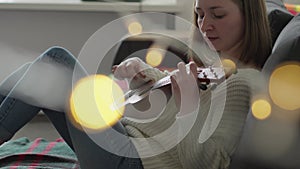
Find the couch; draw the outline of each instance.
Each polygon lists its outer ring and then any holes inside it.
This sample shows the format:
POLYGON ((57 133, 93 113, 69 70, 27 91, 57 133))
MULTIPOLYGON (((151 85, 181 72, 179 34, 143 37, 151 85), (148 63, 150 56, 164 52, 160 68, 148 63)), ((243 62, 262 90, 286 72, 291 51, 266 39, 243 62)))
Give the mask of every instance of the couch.
MULTIPOLYGON (((251 110, 249 112, 242 137, 238 147, 232 159, 231 169, 244 169, 248 168, 253 169, 300 169, 300 143, 299 130, 297 130, 294 136, 296 141, 287 148, 284 153, 280 153, 282 149, 283 143, 288 142, 287 138, 279 138, 283 136, 275 132, 278 136, 270 138, 267 132, 271 130, 264 130, 264 128, 272 128, 273 122, 271 126, 265 123, 265 121, 259 121, 253 117, 251 110), (253 137, 259 137, 261 143, 258 150, 257 147, 259 145, 254 144, 250 141, 253 137), (260 156, 261 154, 269 155, 271 156, 260 156), (254 149, 259 151, 251 151, 254 149)), ((300 15, 294 16, 287 10, 281 0, 266 0, 268 15, 272 32, 272 37, 274 44, 272 52, 265 64, 263 68, 263 72, 266 76, 268 78, 277 67, 285 63, 300 63, 300 15)), ((7 167, 13 163, 16 157, 18 160, 19 158, 23 159, 23 163, 19 161, 18 165, 22 164, 26 165, 32 163, 32 158, 28 158, 28 162, 26 156, 23 152, 14 151, 9 154, 12 149, 8 146, 10 145, 14 146, 29 145, 36 142, 30 142, 25 137, 20 140, 11 141, 7 146, 2 146, 0 150, 5 150, 5 155, 0 156, 0 167, 7 167)), ((57 161, 57 165, 68 166, 79 167, 76 158, 72 153, 64 142, 55 143, 60 151, 63 148, 69 150, 58 153, 54 151, 54 154, 43 154, 41 158, 39 153, 32 153, 31 157, 35 156, 39 159, 51 159, 57 161), (65 154, 67 151, 69 154, 65 154)), ((40 165, 48 165, 49 169, 53 163, 49 164, 42 163, 47 161, 40 160, 40 165)), ((272 105, 275 111, 283 111, 278 107, 272 105)), ((281 121, 274 124, 280 126, 285 127, 281 121)), ((42 141, 43 144, 53 144, 53 142, 42 141)), ((298 108, 295 112, 300 112, 298 108)))
MULTIPOLYGON (((299 128, 300 120, 299 116, 300 112, 300 108, 287 110, 274 103, 270 96, 270 88, 269 84, 273 72, 282 66, 290 65, 294 65, 300 69, 300 14, 293 16, 286 8, 281 0, 266 0, 268 14, 272 33, 273 43, 274 45, 271 54, 265 63, 262 72, 267 82, 265 94, 271 106, 271 116, 264 120, 259 120, 253 116, 252 110, 250 109, 245 125, 242 137, 240 141, 239 146, 232 159, 231 169, 300 169, 300 135, 299 128)), ((293 77, 300 79, 300 71, 294 72, 293 77)), ((296 88, 300 91, 300 85, 296 84, 296 88)), ((279 88, 284 91, 285 87, 279 88)), ((296 90, 294 94, 298 94, 296 90)), ((300 102, 300 98, 296 100, 300 102)))

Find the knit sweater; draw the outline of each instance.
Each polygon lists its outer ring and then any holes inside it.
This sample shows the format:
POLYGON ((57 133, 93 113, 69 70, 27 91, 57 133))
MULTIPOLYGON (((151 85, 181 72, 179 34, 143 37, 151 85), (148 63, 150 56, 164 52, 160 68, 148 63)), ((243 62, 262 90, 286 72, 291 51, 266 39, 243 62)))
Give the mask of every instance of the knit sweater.
MULTIPOLYGON (((210 87, 206 91, 200 90, 200 96, 199 111, 197 116, 190 115, 186 115, 180 118, 177 118, 178 111, 175 105, 174 98, 171 97, 162 113, 158 118, 152 121, 142 123, 131 118, 123 118, 122 122, 132 138, 146 138, 146 142, 140 143, 133 141, 141 157, 142 162, 145 169, 208 169, 225 169, 229 167, 231 161, 231 157, 237 147, 246 118, 249 111, 249 107, 251 100, 251 92, 249 81, 254 79, 258 72, 253 69, 240 70, 235 74, 231 75, 228 79, 214 88, 210 87), (180 126, 176 130, 163 138, 155 137, 161 133, 170 129, 174 123, 179 121, 181 125, 190 125, 183 122, 192 120, 195 118, 192 126, 188 132, 184 135, 183 139, 180 139, 176 145, 171 145, 178 136, 180 132, 180 126), (218 124, 212 135, 208 139, 203 142, 199 141, 200 134, 204 125, 205 121, 211 124, 218 124), (216 123, 212 117, 208 115, 210 111, 214 114, 222 115, 219 123, 216 123), (158 149, 166 150, 152 156, 142 156, 145 154, 150 154, 158 149), (171 147, 168 147, 168 142, 170 142, 171 147)), ((156 69, 147 70, 147 75, 156 80, 166 75, 156 69)))

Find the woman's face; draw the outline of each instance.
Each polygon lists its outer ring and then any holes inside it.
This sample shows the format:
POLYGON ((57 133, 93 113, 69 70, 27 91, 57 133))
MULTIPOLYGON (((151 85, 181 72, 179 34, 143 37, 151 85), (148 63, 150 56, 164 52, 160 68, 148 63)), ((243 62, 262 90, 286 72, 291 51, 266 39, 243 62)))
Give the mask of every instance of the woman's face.
POLYGON ((201 32, 204 34, 205 38, 207 38, 215 48, 216 50, 231 56, 239 55, 240 49, 240 45, 243 39, 244 33, 244 22, 243 15, 240 10, 238 6, 231 0, 196 0, 195 11, 198 16, 197 22, 201 32))

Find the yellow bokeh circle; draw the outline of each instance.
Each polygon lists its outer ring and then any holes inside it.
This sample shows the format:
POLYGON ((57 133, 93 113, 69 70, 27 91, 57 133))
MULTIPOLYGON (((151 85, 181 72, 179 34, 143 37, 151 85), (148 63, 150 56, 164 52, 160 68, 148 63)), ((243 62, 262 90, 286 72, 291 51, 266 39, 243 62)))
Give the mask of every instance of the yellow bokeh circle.
POLYGON ((295 10, 297 11, 295 12, 300 12, 300 5, 296 5, 295 10))
POLYGON ((222 62, 223 67, 233 69, 235 70, 236 69, 236 65, 235 62, 229 59, 224 59, 220 62, 222 62))
POLYGON ((152 66, 152 67, 156 67, 160 65, 162 62, 164 57, 163 52, 159 49, 153 48, 149 50, 146 56, 146 63, 152 66))
POLYGON ((236 73, 237 69, 235 62, 229 59, 224 59, 220 62, 222 62, 222 66, 224 69, 225 74, 226 76, 230 76, 232 74, 236 73))
POLYGON ((101 130, 110 127, 116 123, 122 116, 124 112, 124 106, 117 107, 124 102, 124 94, 122 90, 117 83, 107 76, 103 75, 92 75, 94 76, 89 76, 80 80, 75 86, 70 97, 70 101, 71 117, 73 122, 75 126, 79 126, 83 128, 94 130, 101 130))
POLYGON ((252 109, 252 113, 254 117, 260 120, 263 120, 269 117, 271 113, 271 106, 269 102, 265 100, 260 99, 255 101, 254 101, 251 108, 252 109))
POLYGON ((128 32, 132 35, 137 35, 142 33, 143 29, 142 25, 138 22, 134 21, 134 22, 129 23, 128 28, 128 32))
POLYGON ((300 94, 300 66, 297 64, 288 64, 290 65, 285 65, 275 69, 270 78, 269 85, 269 90, 270 96, 273 102, 278 106, 286 110, 295 110, 300 108, 300 102, 299 98, 300 94))

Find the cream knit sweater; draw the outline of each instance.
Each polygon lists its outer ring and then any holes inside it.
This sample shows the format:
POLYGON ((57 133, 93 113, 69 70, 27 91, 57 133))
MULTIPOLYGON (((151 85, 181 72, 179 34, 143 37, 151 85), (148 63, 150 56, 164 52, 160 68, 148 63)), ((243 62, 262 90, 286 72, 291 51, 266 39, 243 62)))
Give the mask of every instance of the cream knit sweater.
MULTIPOLYGON (((209 88, 204 91, 200 91, 200 104, 199 113, 192 128, 184 138, 176 145, 170 149, 166 149, 164 153, 150 157, 145 158, 141 158, 143 165, 145 169, 225 169, 229 167, 231 161, 231 157, 237 147, 250 105, 251 97, 250 81, 254 79, 259 72, 253 69, 240 69, 237 73, 230 76, 226 81, 219 85, 215 89, 209 88), (218 126, 210 138, 203 143, 199 143, 199 135, 210 108, 213 113, 223 114, 218 126), (222 102, 224 91, 226 95, 225 104, 224 108, 221 104, 210 105, 213 103, 219 103, 218 100, 222 102), (211 97, 213 92, 215 97, 211 97)), ((164 149, 165 144, 161 144, 159 140, 155 140, 154 136, 166 130, 177 120, 183 121, 188 120, 189 116, 176 119, 177 111, 173 97, 168 102, 163 112, 159 118, 151 122, 141 123, 131 119, 122 118, 122 122, 126 128, 130 136, 134 138, 150 138, 149 141, 153 144, 164 149)), ((156 69, 147 70, 147 75, 154 78, 156 80, 166 75, 166 72, 161 72, 156 69)), ((144 154, 154 149, 146 145, 144 147, 136 146, 139 153, 144 154)), ((171 141, 177 133, 174 133, 165 139, 171 141)))

